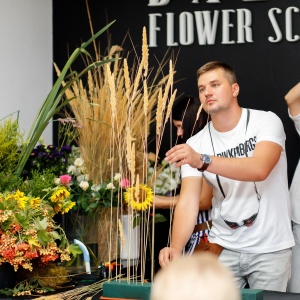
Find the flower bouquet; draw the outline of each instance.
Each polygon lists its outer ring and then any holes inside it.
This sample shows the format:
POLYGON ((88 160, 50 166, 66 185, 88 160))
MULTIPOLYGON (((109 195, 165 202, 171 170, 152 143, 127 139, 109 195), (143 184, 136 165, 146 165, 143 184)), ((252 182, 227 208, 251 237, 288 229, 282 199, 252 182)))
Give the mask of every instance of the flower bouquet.
MULTIPOLYGON (((26 270, 31 272, 40 268, 44 268, 55 262, 69 261, 72 249, 68 241, 62 228, 54 222, 53 217, 55 213, 52 206, 48 202, 43 199, 24 194, 18 190, 15 192, 10 192, 0 193, 0 265, 10 264, 15 269, 17 281, 20 274, 26 270)), ((26 286, 25 282, 16 287, 13 292, 9 291, 9 294, 18 294, 26 286)), ((67 273, 60 282, 62 284, 68 280, 67 273)), ((45 291, 54 290, 45 286, 41 289, 45 291)), ((29 284, 29 292, 33 287, 29 284)), ((34 275, 29 274, 29 278, 34 275)))

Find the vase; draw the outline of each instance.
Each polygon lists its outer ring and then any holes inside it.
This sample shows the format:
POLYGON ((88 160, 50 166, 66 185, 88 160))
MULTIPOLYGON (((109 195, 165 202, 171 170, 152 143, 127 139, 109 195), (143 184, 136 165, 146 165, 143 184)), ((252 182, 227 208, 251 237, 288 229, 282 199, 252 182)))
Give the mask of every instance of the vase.
POLYGON ((121 224, 122 228, 120 234, 120 258, 122 266, 126 267, 138 264, 140 253, 140 225, 134 227, 133 220, 133 216, 129 214, 130 215, 122 215, 120 219, 121 224))
POLYGON ((10 288, 10 289, 14 287, 16 282, 16 273, 14 270, 13 266, 8 263, 2 263, 0 266, 0 289, 10 288))

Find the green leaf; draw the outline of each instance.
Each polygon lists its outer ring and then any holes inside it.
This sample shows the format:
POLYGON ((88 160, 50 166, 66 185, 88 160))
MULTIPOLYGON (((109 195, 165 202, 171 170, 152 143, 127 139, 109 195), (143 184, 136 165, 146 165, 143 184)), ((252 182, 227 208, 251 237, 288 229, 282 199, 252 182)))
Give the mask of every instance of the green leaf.
POLYGON ((69 247, 71 254, 75 257, 78 255, 83 253, 78 244, 70 244, 70 247, 69 247))
POLYGON ((55 114, 63 107, 69 103, 73 99, 66 100, 61 101, 65 91, 76 81, 83 75, 90 70, 95 68, 100 65, 107 63, 107 62, 117 60, 115 59, 109 59, 91 64, 85 68, 82 72, 75 76, 70 79, 62 88, 62 85, 66 78, 66 76, 75 60, 83 53, 87 53, 84 49, 104 32, 116 21, 113 21, 104 27, 90 38, 87 42, 83 43, 80 48, 75 49, 71 55, 53 86, 47 97, 41 106, 34 120, 25 142, 24 146, 20 154, 18 163, 15 172, 17 176, 20 176, 31 153, 48 124, 55 114))
POLYGON ((57 233, 59 232, 53 231, 48 233, 50 234, 49 235, 52 237, 56 240, 61 240, 61 236, 57 233))
POLYGON ((161 223, 166 221, 167 219, 161 214, 155 214, 154 221, 156 223, 161 223))
POLYGON ((50 240, 49 236, 48 236, 46 231, 39 231, 37 234, 38 241, 43 245, 46 245, 49 241, 50 240))
POLYGON ((48 225, 47 219, 45 218, 41 220, 39 219, 37 219, 36 222, 38 230, 46 230, 48 225))

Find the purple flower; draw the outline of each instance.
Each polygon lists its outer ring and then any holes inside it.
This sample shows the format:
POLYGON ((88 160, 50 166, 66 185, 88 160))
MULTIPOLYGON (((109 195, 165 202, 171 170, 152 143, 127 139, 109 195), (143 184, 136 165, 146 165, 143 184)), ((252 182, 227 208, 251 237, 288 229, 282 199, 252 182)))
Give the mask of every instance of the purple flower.
POLYGON ((67 145, 63 145, 65 146, 62 146, 60 151, 63 152, 67 153, 71 153, 72 151, 72 150, 71 146, 67 145))
POLYGON ((38 152, 38 157, 44 159, 48 157, 48 153, 46 152, 40 152, 39 154, 38 152))
POLYGON ((37 157, 39 153, 38 149, 33 149, 30 155, 31 158, 33 158, 37 157))
POLYGON ((50 160, 54 160, 55 156, 54 154, 50 153, 48 156, 49 161, 50 160))
POLYGON ((63 155, 60 151, 56 151, 53 153, 54 157, 62 157, 63 155))
POLYGON ((40 144, 36 146, 36 149, 39 150, 44 150, 45 148, 45 146, 41 144, 40 144))
POLYGON ((47 149, 51 151, 55 151, 56 150, 56 146, 54 145, 49 145, 48 144, 47 149))

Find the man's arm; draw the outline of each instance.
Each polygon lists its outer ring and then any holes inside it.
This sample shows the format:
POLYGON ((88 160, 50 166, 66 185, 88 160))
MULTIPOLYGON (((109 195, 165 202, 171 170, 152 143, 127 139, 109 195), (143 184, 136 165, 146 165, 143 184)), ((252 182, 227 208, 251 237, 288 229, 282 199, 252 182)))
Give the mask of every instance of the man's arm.
POLYGON ((193 232, 196 222, 199 210, 200 196, 199 197, 202 187, 202 177, 188 177, 182 179, 182 183, 179 202, 176 207, 174 215, 174 220, 172 228, 172 235, 171 246, 178 249, 178 250, 182 251, 189 239, 193 232))
POLYGON ((285 99, 287 104, 289 108, 290 113, 292 117, 296 116, 300 114, 300 82, 292 88, 285 96, 285 99))
MULTIPOLYGON (((231 179, 243 181, 262 181, 266 179, 280 158, 282 148, 278 143, 267 141, 261 141, 256 144, 252 157, 240 158, 227 158, 215 156, 212 156, 212 161, 206 171, 231 179)), ((200 159, 201 155, 195 151, 187 144, 182 144, 174 147, 166 153, 166 160, 171 164, 176 163, 177 168, 178 167, 184 164, 188 164, 192 167, 197 168, 202 168, 202 163, 200 159)))
POLYGON ((172 260, 180 256, 182 251, 193 232, 196 222, 199 209, 200 196, 202 185, 202 177, 188 177, 182 179, 182 183, 181 188, 179 201, 175 209, 174 218, 172 229, 171 245, 161 250, 159 256, 159 261, 161 266, 164 267, 172 260))

